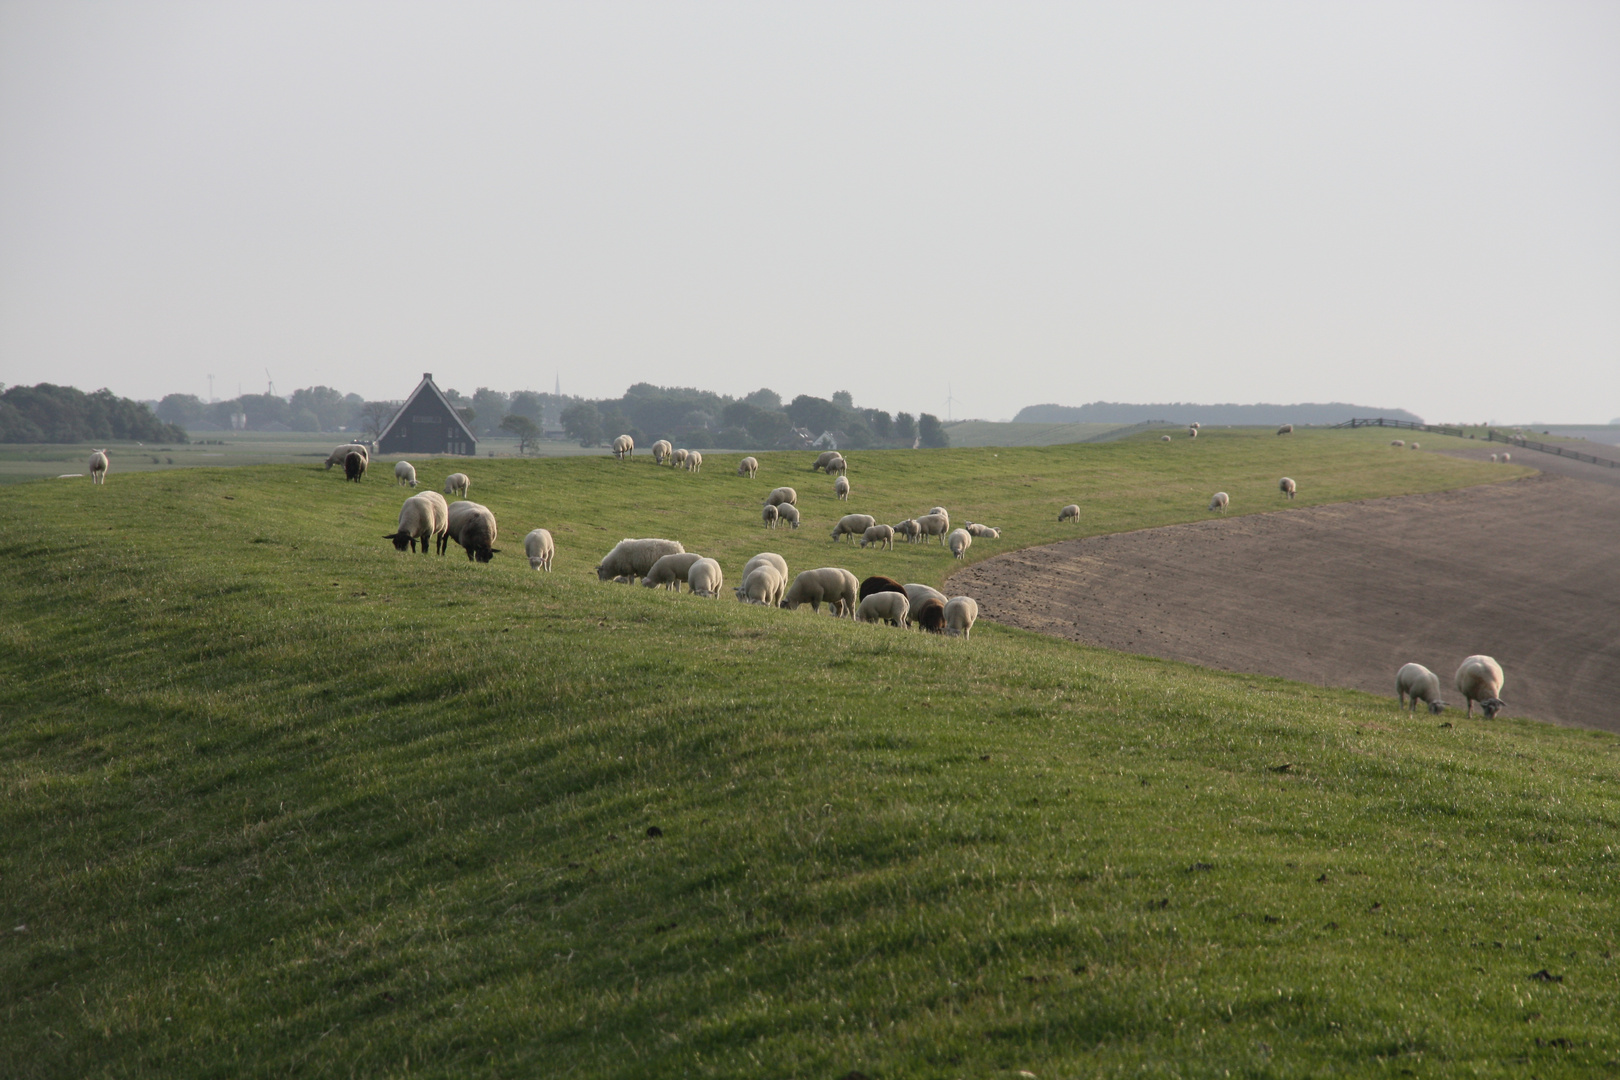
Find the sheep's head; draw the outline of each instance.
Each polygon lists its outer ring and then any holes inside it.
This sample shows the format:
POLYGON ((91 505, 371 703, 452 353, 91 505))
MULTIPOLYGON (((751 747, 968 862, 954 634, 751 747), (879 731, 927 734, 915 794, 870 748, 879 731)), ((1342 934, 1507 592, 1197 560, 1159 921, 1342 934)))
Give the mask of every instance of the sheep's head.
POLYGON ((1480 702, 1481 707, 1484 714, 1487 719, 1492 719, 1502 710, 1506 707, 1506 703, 1499 698, 1493 697, 1480 702))
POLYGON ((611 571, 607 569, 605 564, 599 564, 596 568, 599 580, 604 582, 612 580, 616 576, 611 571))
POLYGON ((494 555, 500 553, 501 549, 495 549, 491 547, 483 547, 481 548, 469 549, 469 557, 480 563, 487 563, 491 561, 494 555))
POLYGON ((393 534, 385 534, 383 538, 392 541, 396 551, 405 551, 411 539, 410 535, 402 530, 393 534))
POLYGON ((1429 712, 1433 715, 1438 715, 1447 707, 1447 703, 1443 701, 1430 701, 1428 704, 1429 712))

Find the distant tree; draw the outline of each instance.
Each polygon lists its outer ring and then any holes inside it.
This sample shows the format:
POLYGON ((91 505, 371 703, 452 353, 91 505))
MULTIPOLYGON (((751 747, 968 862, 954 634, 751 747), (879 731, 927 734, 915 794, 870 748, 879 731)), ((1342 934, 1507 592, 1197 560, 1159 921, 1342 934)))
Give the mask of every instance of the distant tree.
POLYGON ((500 430, 500 421, 510 412, 509 395, 480 386, 475 392, 471 403, 481 421, 481 434, 500 430))
POLYGON ((792 426, 792 422, 784 412, 757 410, 746 426, 752 444, 757 447, 770 447, 778 444, 787 437, 792 426))
POLYGON ((745 396, 742 400, 755 408, 769 412, 778 412, 782 410, 782 400, 776 392, 767 388, 761 388, 745 396))
POLYGON ((318 432, 323 429, 320 420, 314 412, 306 407, 295 411, 290 426, 294 431, 303 432, 318 432))
POLYGON ((839 428, 843 423, 847 414, 832 402, 807 395, 798 395, 787 407, 786 411, 793 423, 809 430, 814 434, 839 428))
POLYGON ((900 412, 894 416, 894 433, 900 439, 909 444, 916 434, 915 420, 910 413, 900 412))
POLYGON ((6 434, 0 441, 33 442, 77 442, 95 440, 114 440, 187 442, 187 435, 179 427, 161 420, 145 404, 116 396, 104 388, 88 394, 72 387, 41 383, 31 387, 12 385, 0 397, 0 429, 6 434))
POLYGON ((385 401, 367 401, 361 405, 356 418, 360 430, 369 440, 374 441, 380 438, 383 428, 387 426, 399 409, 401 403, 385 401))
POLYGON ((510 434, 518 440, 520 454, 526 454, 528 450, 542 434, 540 428, 526 416, 515 413, 510 413, 501 419, 499 429, 510 434))
POLYGON ((186 428, 195 427, 205 418, 205 404, 194 394, 168 394, 161 400, 155 412, 159 419, 186 428))
POLYGON ((511 394, 508 403, 509 414, 520 415, 538 424, 543 424, 545 413, 545 395, 530 391, 518 391, 511 394))
POLYGON ((471 406, 458 406, 455 410, 462 421, 469 429, 472 429, 477 416, 477 410, 471 406))
POLYGON ((949 438, 937 416, 923 412, 918 419, 918 433, 923 447, 936 448, 949 447, 949 438))
POLYGON ((892 434, 892 423, 890 415, 884 411, 876 409, 862 409, 861 414, 877 437, 884 440, 890 439, 892 434))
POLYGON ((236 406, 246 415, 248 428, 252 430, 261 430, 274 423, 278 423, 291 427, 292 413, 287 400, 278 395, 262 394, 245 394, 236 399, 236 406))
POLYGON ((851 393, 847 391, 838 391, 832 394, 831 402, 842 409, 849 410, 853 410, 853 401, 851 393))
POLYGON ((294 418, 293 430, 312 430, 331 431, 348 423, 354 409, 338 390, 322 385, 294 391, 289 400, 289 408, 294 418), (313 428, 299 426, 298 415, 305 409, 315 416, 317 426, 313 428))
POLYGON ((593 403, 582 401, 563 410, 560 417, 560 421, 567 435, 584 447, 596 446, 602 439, 602 415, 593 403))

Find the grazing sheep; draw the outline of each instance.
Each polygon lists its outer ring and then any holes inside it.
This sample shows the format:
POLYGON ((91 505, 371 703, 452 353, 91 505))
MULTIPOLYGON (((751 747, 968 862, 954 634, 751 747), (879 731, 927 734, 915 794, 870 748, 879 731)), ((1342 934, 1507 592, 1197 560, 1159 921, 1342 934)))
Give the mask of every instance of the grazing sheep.
POLYGON ((1415 441, 1410 444, 1409 448, 1414 451, 1420 449, 1420 443, 1415 441))
POLYGON ((778 508, 774 505, 767 504, 762 511, 762 519, 765 527, 771 529, 775 528, 779 525, 780 516, 778 508))
POLYGON ((947 509, 941 506, 936 506, 931 508, 927 513, 929 515, 941 517, 949 521, 949 515, 947 509))
POLYGON ((685 464, 687 470, 695 474, 699 472, 703 462, 703 458, 700 452, 694 450, 688 452, 685 464))
POLYGON ((678 448, 671 452, 669 459, 672 468, 679 468, 684 467, 690 452, 683 448, 678 448))
POLYGON ((847 476, 841 475, 835 481, 833 489, 836 499, 847 501, 851 490, 847 476))
POLYGON ((470 561, 475 560, 481 563, 488 563, 501 549, 491 547, 497 537, 496 518, 484 505, 466 501, 458 501, 448 506, 448 537, 465 548, 470 561))
POLYGON ((409 486, 415 488, 417 484, 416 472, 413 465, 406 461, 398 461, 393 468, 397 486, 409 486))
POLYGON ((949 548, 956 559, 964 559, 965 551, 971 546, 973 539, 972 535, 966 529, 958 528, 950 533, 947 541, 949 548))
POLYGON ((1072 520, 1078 523, 1080 516, 1080 507, 1076 504, 1070 504, 1062 508, 1058 516, 1059 523, 1072 520))
POLYGON ((779 505, 786 504, 797 505, 797 492, 791 487, 779 487, 772 490, 766 498, 765 503, 771 505, 779 505))
POLYGON ((1197 426, 1189 427, 1189 437, 1196 439, 1199 434, 1199 430, 1197 426))
POLYGON ((596 569, 600 581, 609 581, 619 578, 626 578, 632 581, 647 574, 655 563, 665 555, 684 553, 685 549, 678 541, 654 538, 634 539, 627 538, 620 541, 599 563, 596 569))
POLYGON ((911 620, 921 630, 933 633, 943 633, 945 629, 945 602, 941 599, 926 597, 919 603, 914 603, 910 610, 911 620))
POLYGON ((872 575, 861 581, 857 591, 857 599, 862 600, 875 593, 887 591, 905 593, 906 587, 891 577, 881 575, 872 575))
POLYGON ((1454 681, 1457 689, 1464 695, 1468 703, 1468 714, 1471 718, 1472 707, 1475 701, 1480 702, 1485 719, 1493 719, 1507 704, 1498 697, 1504 684, 1503 672, 1497 661, 1487 655, 1473 655, 1464 660, 1457 670, 1454 681))
POLYGON ((1431 714, 1439 714, 1447 705, 1440 698, 1440 687, 1438 676, 1422 665, 1410 662, 1399 669, 1397 676, 1397 697, 1403 706, 1407 705, 1407 699, 1410 698, 1409 711, 1415 712, 1416 703, 1421 699, 1426 703, 1431 714))
POLYGON ((1297 488, 1296 482, 1292 479, 1284 476, 1279 482, 1279 491, 1290 500, 1294 499, 1296 494, 1297 488))
POLYGON ((652 444, 651 451, 657 465, 662 465, 670 461, 673 450, 672 442, 661 438, 652 444))
POLYGON ((525 536, 525 551, 532 570, 551 571, 554 554, 554 543, 552 535, 545 528, 536 528, 525 536))
POLYGON ((978 605, 973 598, 964 595, 953 597, 947 601, 944 609, 946 632, 952 635, 960 634, 965 640, 970 638, 971 630, 978 616, 978 605))
POLYGON ((848 463, 840 454, 828 461, 824 466, 825 472, 829 475, 836 473, 841 475, 848 472, 848 463))
POLYGON ((844 535, 855 537, 864 535, 865 530, 876 523, 874 516, 863 514, 850 514, 842 517, 835 526, 831 534, 832 541, 836 542, 844 535))
POLYGON ((1501 459, 1502 463, 1510 463, 1512 459, 1511 458, 1511 453, 1505 452, 1501 454, 1501 459))
POLYGON ((1168 443, 1173 441, 1171 435, 1160 435, 1160 441, 1168 443))
POLYGON ((345 476, 346 481, 360 482, 363 478, 368 462, 368 458, 360 453, 351 451, 345 458, 344 462, 345 476))
POLYGON ((627 434, 622 434, 614 439, 612 445, 613 454, 616 458, 621 460, 626 457, 633 457, 634 441, 632 437, 627 434))
POLYGON ((335 465, 343 464, 349 452, 357 452, 369 457, 369 449, 365 444, 357 443, 348 443, 336 447, 328 456, 325 462, 325 466, 328 471, 335 465))
POLYGON ((877 545, 892 550, 893 546, 894 529, 890 525, 879 523, 866 528, 860 540, 860 545, 863 549, 869 544, 877 545))
POLYGON ((759 466, 757 459, 752 456, 747 456, 740 461, 737 470, 737 474, 751 479, 756 477, 759 466))
POLYGON ((935 514, 927 514, 914 519, 919 529, 919 536, 925 544, 929 537, 938 537, 942 542, 949 529, 949 522, 947 517, 935 514))
POLYGON ((1191 430, 1195 431, 1201 428, 1201 424, 1198 422, 1192 422, 1189 426, 1191 430))
POLYGON ((1000 530, 986 525, 969 522, 965 526, 966 530, 973 536, 979 538, 1000 539, 1000 530))
POLYGON ((777 506, 777 510, 782 523, 789 525, 794 529, 798 529, 800 525, 800 512, 794 504, 784 503, 777 506))
POLYGON ((382 537, 393 542, 396 551, 417 550, 417 540, 421 541, 421 554, 427 554, 432 540, 437 539, 439 554, 443 554, 448 541, 448 508, 443 497, 434 492, 422 492, 405 499, 399 514, 396 532, 382 537))
POLYGON ((470 488, 470 479, 466 474, 457 472, 449 475, 444 482, 443 490, 445 495, 452 496, 466 497, 470 488))
POLYGON ((1208 509, 1211 511, 1218 511, 1224 514, 1229 503, 1229 496, 1225 491, 1214 493, 1210 501, 1208 509))
POLYGON ((1490 463, 1497 463, 1499 459, 1497 453, 1492 453, 1489 457, 1490 463))
POLYGON ((921 534, 921 527, 915 519, 908 519, 893 525, 895 535, 902 536, 909 542, 916 542, 921 534))
POLYGON ((719 563, 711 558, 700 558, 689 569, 687 578, 689 590, 694 595, 714 598, 718 598, 723 587, 723 572, 719 563))
POLYGON ((109 457, 106 449, 93 449, 88 460, 88 467, 93 484, 104 484, 105 477, 110 465, 109 457))
POLYGON ((783 557, 773 552, 761 552, 749 560, 742 571, 742 577, 746 578, 753 570, 763 565, 771 565, 781 573, 785 587, 789 577, 788 565, 783 557))
POLYGON ((1284 424, 1278 428, 1276 434, 1279 435, 1292 434, 1294 430, 1294 426, 1291 424, 1284 424))
POLYGON ((1389 445, 1394 448, 1404 448, 1405 444, 1404 440, 1397 439, 1391 441, 1389 445))
POLYGON ((743 583, 734 590, 739 601, 773 607, 780 606, 787 589, 785 574, 772 564, 751 565, 752 569, 745 570, 743 583))
POLYGON ((811 471, 823 471, 828 463, 842 456, 835 450, 829 450, 821 453, 811 467, 811 471))
POLYGON ((660 556, 648 570, 642 581, 642 585, 649 588, 661 586, 679 591, 680 584, 688 580, 690 568, 703 557, 697 553, 677 552, 660 556))
POLYGON ((918 583, 909 583, 903 586, 913 607, 917 607, 927 599, 932 598, 939 600, 943 604, 947 598, 943 593, 929 586, 918 583))
POLYGON ((858 586, 853 574, 836 567, 824 567, 799 573, 784 595, 781 606, 789 610, 794 610, 808 602, 817 613, 822 603, 827 603, 835 616, 852 615, 856 609, 858 586))
POLYGON ((888 591, 871 594, 860 601, 856 613, 856 621, 874 623, 889 623, 902 629, 908 628, 909 601, 903 590, 898 592, 888 591))

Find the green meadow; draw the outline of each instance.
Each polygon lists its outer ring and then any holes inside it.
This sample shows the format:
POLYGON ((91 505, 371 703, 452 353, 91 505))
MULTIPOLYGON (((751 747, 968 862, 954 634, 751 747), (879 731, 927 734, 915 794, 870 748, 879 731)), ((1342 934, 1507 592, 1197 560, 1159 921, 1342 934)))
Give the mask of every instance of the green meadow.
POLYGON ((198 468, 8 486, 0 517, 0 1076, 892 1077, 1613 1075, 1620 1067, 1620 741, 1523 719, 1407 716, 1389 699, 1091 649, 981 622, 968 641, 596 581, 593 565, 622 536, 669 536, 721 561, 730 587, 748 556, 774 549, 797 571, 828 564, 942 586, 956 564, 937 546, 862 551, 827 539, 840 512, 896 521, 934 506, 1005 529, 968 559, 1061 539, 1201 519, 1213 490, 1229 491, 1233 513, 1286 511, 1277 478, 1299 481, 1298 506, 1495 482, 1529 471, 1389 448, 1387 432, 1229 430, 1163 444, 1153 435, 1089 445, 852 453, 847 505, 801 453, 763 454, 757 480, 735 476, 736 454, 709 454, 699 476, 608 457, 415 461, 425 485, 463 469, 502 527, 495 562, 395 552, 387 541, 403 496, 383 459, 358 486, 315 464, 198 468), (759 500, 780 483, 798 488, 803 529, 762 529, 759 500), (529 571, 521 537, 541 525, 557 537, 555 572, 529 571), (1079 527, 1055 521, 1067 502, 1084 507, 1079 527))

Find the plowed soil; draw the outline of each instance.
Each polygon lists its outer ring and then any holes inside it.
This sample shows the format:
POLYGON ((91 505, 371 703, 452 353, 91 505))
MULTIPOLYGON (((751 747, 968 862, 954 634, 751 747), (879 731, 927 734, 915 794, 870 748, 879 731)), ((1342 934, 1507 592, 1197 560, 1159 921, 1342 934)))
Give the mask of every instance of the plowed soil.
POLYGON ((1494 656, 1504 667, 1506 714, 1620 732, 1620 486, 1545 473, 1524 479, 1441 493, 1262 513, 1072 541, 1000 555, 951 576, 950 592, 975 595, 985 618, 1106 648, 1394 696, 1395 673, 1403 663, 1418 661, 1438 673, 1447 702, 1463 704, 1451 681, 1459 662, 1475 652, 1494 656))

